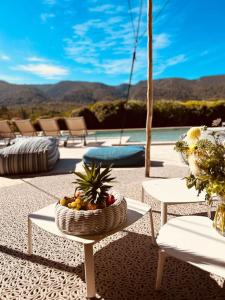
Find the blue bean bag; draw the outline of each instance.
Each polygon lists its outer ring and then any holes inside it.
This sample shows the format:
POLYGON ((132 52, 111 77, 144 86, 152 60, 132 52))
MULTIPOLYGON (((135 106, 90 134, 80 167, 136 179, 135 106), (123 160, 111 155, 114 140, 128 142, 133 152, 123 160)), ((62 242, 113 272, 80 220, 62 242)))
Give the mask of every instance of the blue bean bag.
POLYGON ((88 164, 93 164, 91 163, 99 164, 101 163, 103 167, 110 166, 112 163, 113 167, 128 167, 143 166, 145 161, 145 148, 142 146, 110 146, 112 147, 107 147, 93 148, 89 150, 85 153, 83 157, 83 161, 88 164))

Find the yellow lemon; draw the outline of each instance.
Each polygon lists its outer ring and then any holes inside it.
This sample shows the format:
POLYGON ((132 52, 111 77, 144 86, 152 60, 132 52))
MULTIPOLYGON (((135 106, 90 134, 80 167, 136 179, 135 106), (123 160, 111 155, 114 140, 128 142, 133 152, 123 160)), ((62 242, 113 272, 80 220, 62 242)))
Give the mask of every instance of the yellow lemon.
POLYGON ((81 204, 77 204, 76 207, 77 210, 80 210, 81 206, 81 204))
POLYGON ((78 205, 77 204, 75 201, 71 203, 71 207, 74 208, 78 205))
POLYGON ((67 205, 66 204, 66 199, 64 198, 60 200, 60 204, 63 206, 67 205))
POLYGON ((76 204, 81 204, 81 199, 79 198, 78 197, 75 201, 76 204))

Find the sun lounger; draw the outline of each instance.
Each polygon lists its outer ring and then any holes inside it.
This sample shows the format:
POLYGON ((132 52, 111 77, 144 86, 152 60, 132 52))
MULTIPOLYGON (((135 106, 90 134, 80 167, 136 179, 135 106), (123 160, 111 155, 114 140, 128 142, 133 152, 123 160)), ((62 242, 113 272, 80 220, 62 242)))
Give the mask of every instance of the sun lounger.
POLYGON ((43 132, 43 135, 47 136, 51 136, 60 137, 61 135, 60 129, 58 125, 56 120, 54 119, 40 119, 38 120, 41 128, 43 132))
POLYGON ((7 120, 3 120, 1 121, 0 122, 0 140, 4 140, 3 141, 8 143, 9 144, 11 140, 11 139, 15 138, 15 134, 11 128, 9 124, 9 121, 7 120))
MULTIPOLYGON (((68 139, 70 138, 79 137, 83 139, 83 143, 85 147, 86 143, 86 137, 88 134, 88 133, 85 120, 83 117, 73 117, 69 118, 65 118, 65 120, 67 127, 69 131, 69 135, 68 139)), ((96 132, 91 132, 94 133, 96 132)))
POLYGON ((15 120, 14 122, 16 125, 19 131, 22 136, 37 136, 37 133, 30 120, 31 119, 28 119, 24 120, 15 120))

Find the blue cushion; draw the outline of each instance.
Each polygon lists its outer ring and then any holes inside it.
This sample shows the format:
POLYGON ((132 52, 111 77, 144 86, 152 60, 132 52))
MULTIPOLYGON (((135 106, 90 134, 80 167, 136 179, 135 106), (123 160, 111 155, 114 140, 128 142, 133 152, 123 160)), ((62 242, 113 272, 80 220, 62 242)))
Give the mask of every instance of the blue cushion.
POLYGON ((142 146, 113 146, 111 147, 107 147, 93 148, 89 150, 85 153, 83 157, 83 161, 88 164, 94 163, 98 164, 101 163, 103 167, 109 166, 111 164, 115 167, 143 166, 145 161, 145 148, 142 146))

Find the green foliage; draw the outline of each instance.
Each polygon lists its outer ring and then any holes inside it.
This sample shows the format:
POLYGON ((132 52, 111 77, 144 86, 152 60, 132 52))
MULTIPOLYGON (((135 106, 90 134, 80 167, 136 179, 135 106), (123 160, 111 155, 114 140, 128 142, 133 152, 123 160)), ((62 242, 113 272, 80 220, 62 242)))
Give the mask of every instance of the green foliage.
POLYGON ((110 167, 105 168, 102 172, 101 169, 101 165, 97 165, 93 164, 90 166, 84 163, 83 167, 84 169, 84 173, 78 172, 74 172, 74 173, 78 178, 73 183, 77 185, 75 192, 78 190, 82 193, 82 197, 85 201, 97 204, 100 204, 105 201, 106 196, 108 191, 112 186, 108 184, 116 178, 110 177, 111 169, 110 167))
MULTIPOLYGON (((113 101, 100 101, 87 106, 75 105, 71 103, 63 102, 49 102, 44 105, 28 106, 14 106, 9 108, 5 106, 0 107, 0 119, 11 119, 15 117, 22 118, 30 118, 37 125, 36 119, 44 116, 48 118, 55 117, 84 116, 87 124, 87 128, 90 129, 131 128, 144 128, 146 124, 146 116, 147 110, 145 101, 137 100, 130 100, 126 103, 123 101, 115 100, 113 101)), ((196 101, 192 100, 187 102, 175 101, 155 101, 153 108, 153 127, 186 126, 193 126, 204 125, 211 126, 213 119, 222 118, 225 114, 225 100, 211 101, 196 101)), ((64 123, 60 121, 60 127, 62 124, 62 130, 65 129, 64 123)))
POLYGON ((76 109, 71 112, 71 117, 82 116, 83 116, 86 122, 87 128, 95 128, 95 129, 99 128, 99 124, 98 120, 93 111, 92 111, 87 107, 81 107, 76 109))
POLYGON ((153 126, 157 127, 166 126, 194 126, 203 125, 211 126, 212 121, 225 115, 225 101, 220 100, 218 101, 188 101, 184 102, 176 101, 159 101, 155 102, 154 106, 153 115, 153 126))
POLYGON ((124 106, 122 101, 113 101, 111 102, 97 102, 90 107, 91 112, 95 115, 98 121, 100 129, 101 128, 118 128, 122 127, 122 121, 124 117, 125 111, 124 106))
POLYGON ((178 151, 176 152, 181 152, 185 154, 187 154, 189 150, 189 147, 186 141, 182 140, 178 140, 180 141, 177 141, 174 147, 174 150, 178 151))
POLYGON ((223 197, 225 196, 225 147, 224 143, 220 139, 216 132, 214 132, 208 137, 196 139, 194 146, 192 140, 190 144, 185 141, 178 141, 175 146, 175 150, 182 153, 188 157, 191 155, 194 160, 189 160, 191 173, 189 176, 185 177, 186 179, 187 187, 190 188, 195 187, 199 195, 204 189, 206 192, 206 200, 209 200, 211 196, 215 194, 219 195, 223 197), (194 161, 195 166, 193 169, 191 165, 194 161))

